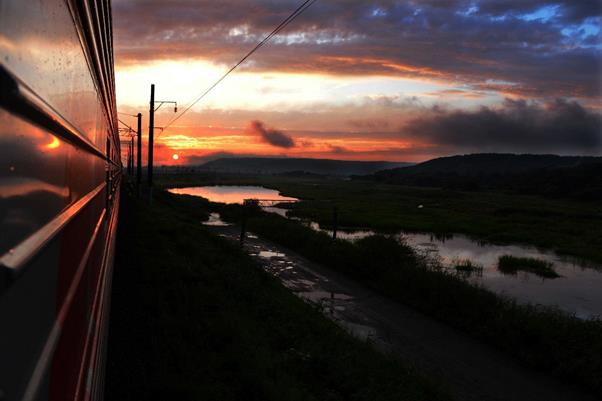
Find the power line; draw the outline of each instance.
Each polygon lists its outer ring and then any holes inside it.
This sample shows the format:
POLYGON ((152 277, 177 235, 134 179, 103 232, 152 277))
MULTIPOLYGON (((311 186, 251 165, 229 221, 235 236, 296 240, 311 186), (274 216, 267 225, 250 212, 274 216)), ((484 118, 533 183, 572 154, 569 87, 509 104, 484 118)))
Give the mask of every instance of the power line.
POLYGON ((132 126, 130 126, 122 121, 122 120, 118 118, 118 121, 123 125, 133 132, 135 131, 130 127, 132 126))
POLYGON ((192 108, 196 104, 201 100, 218 85, 239 66, 243 63, 255 52, 286 27, 290 23, 317 1, 318 0, 305 0, 296 10, 283 21, 268 35, 262 40, 239 61, 234 65, 214 83, 207 89, 188 106, 178 115, 173 118, 165 125, 161 134, 170 126, 192 108))
POLYGON ((127 113, 121 112, 116 112, 119 114, 128 116, 133 117, 137 117, 137 115, 127 113))
POLYGON ((201 100, 239 66, 243 63, 256 51, 287 26, 291 22, 313 4, 316 0, 305 0, 296 10, 283 21, 268 35, 252 49, 238 62, 233 66, 213 84, 207 89, 188 106, 184 110, 165 125, 163 132, 171 125, 187 112, 197 103, 201 100))

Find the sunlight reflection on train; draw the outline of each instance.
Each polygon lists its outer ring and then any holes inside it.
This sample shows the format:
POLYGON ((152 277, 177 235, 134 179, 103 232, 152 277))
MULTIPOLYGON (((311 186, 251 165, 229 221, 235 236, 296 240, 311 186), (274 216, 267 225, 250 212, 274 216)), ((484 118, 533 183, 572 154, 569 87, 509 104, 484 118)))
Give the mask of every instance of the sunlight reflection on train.
POLYGON ((51 142, 48 143, 43 146, 45 149, 50 150, 57 149, 60 145, 61 143, 59 139, 55 136, 53 136, 51 142))

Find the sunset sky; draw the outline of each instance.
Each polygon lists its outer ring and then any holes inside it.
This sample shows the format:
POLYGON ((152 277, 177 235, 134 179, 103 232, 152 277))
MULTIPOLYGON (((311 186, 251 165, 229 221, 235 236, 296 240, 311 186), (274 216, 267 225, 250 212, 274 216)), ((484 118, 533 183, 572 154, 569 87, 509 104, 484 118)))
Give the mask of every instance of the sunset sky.
MULTIPOLYGON (((413 0, 401 1, 319 0, 165 132, 156 132, 158 164, 197 164, 213 157, 233 154, 368 160, 419 161, 442 155, 485 152, 547 153, 601 155, 602 36, 600 29, 602 18, 599 0, 492 0, 413 0)), ((120 111, 127 114, 143 113, 143 127, 147 127, 150 83, 156 84, 156 100, 177 100, 180 112, 303 2, 299 0, 173 0, 113 0, 117 96, 120 111)), ((168 104, 157 111, 156 126, 162 126, 176 115, 168 104)), ((119 117, 134 127, 135 119, 124 114, 119 117)))

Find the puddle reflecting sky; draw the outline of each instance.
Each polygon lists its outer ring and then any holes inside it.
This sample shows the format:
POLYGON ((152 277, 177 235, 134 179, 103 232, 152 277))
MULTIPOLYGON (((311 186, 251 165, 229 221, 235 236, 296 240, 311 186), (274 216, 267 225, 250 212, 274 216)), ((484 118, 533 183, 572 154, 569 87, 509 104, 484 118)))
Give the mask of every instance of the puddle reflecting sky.
POLYGON ((472 277, 472 281, 481 283, 494 291, 508 295, 521 301, 549 305, 556 305, 570 312, 576 313, 578 317, 602 316, 602 271, 593 269, 595 266, 567 258, 560 257, 553 252, 541 250, 534 247, 511 245, 480 244, 463 235, 456 235, 447 239, 438 239, 427 234, 405 233, 400 235, 408 244, 424 252, 436 253, 446 265, 458 259, 468 259, 483 266, 483 277, 472 277), (552 262, 555 271, 563 277, 555 279, 543 279, 533 274, 520 272, 515 276, 502 274, 497 269, 498 258, 503 255, 511 255, 519 257, 531 257, 552 262))
POLYGON ((223 221, 220 216, 219 213, 210 213, 208 220, 202 223, 203 225, 221 227, 229 226, 232 224, 223 221))
MULTIPOLYGON (((460 260, 468 260, 483 267, 482 275, 470 277, 471 281, 482 285, 496 292, 516 299, 520 302, 557 306, 582 318, 587 318, 597 316, 602 317, 602 270, 599 266, 574 259, 562 257, 551 251, 542 250, 534 247, 519 245, 500 245, 481 243, 466 236, 457 234, 442 239, 427 233, 416 233, 402 232, 396 235, 419 252, 439 261, 447 267, 460 260), (544 279, 530 273, 520 272, 516 275, 505 275, 498 271, 497 266, 499 257, 504 255, 535 258, 552 262, 554 270, 562 277, 555 279, 544 279)), ((338 238, 354 241, 376 234, 369 229, 359 231, 341 231, 337 233, 338 238)), ((312 229, 323 231, 331 235, 331 230, 321 230, 318 223, 310 221, 309 225, 312 229)))

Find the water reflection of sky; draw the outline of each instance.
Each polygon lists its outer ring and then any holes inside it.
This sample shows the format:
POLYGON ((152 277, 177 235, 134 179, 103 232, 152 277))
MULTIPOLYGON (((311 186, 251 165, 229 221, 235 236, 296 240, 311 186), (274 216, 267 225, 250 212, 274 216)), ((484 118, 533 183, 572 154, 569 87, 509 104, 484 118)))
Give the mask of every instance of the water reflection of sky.
POLYGON ((450 239, 441 240, 426 234, 406 233, 402 235, 408 244, 424 251, 431 244, 436 247, 436 251, 444 263, 451 263, 456 259, 468 259, 483 266, 483 275, 472 279, 499 293, 503 293, 524 302, 548 305, 556 305, 581 317, 602 316, 602 272, 591 267, 596 267, 573 259, 561 257, 552 252, 538 249, 534 247, 515 245, 480 244, 463 235, 455 235, 450 239), (521 257, 530 257, 553 262, 555 271, 563 277, 555 279, 543 279, 530 273, 520 273, 515 276, 501 274, 497 269, 498 258, 503 255, 511 255, 521 257))
POLYGON ((205 186, 201 187, 173 188, 168 191, 175 194, 183 194, 197 196, 205 198, 213 202, 217 202, 231 204, 242 204, 245 199, 264 199, 289 201, 298 199, 282 196, 278 191, 258 186, 205 186))
MULTIPOLYGON (((469 278, 471 281, 482 285, 500 294, 504 294, 521 302, 553 306, 557 306, 564 310, 583 318, 598 316, 602 317, 602 269, 595 270, 595 265, 573 259, 560 257, 553 252, 522 245, 498 245, 481 243, 463 235, 453 235, 443 239, 427 233, 415 233, 403 232, 396 235, 409 245, 432 258, 437 259, 448 266, 459 260, 468 260, 484 267, 482 276, 469 278), (503 255, 511 255, 519 257, 530 257, 553 262, 555 271, 563 277, 555 279, 543 279, 533 274, 520 272, 516 275, 505 275, 497 270, 498 258, 503 255)), ((372 230, 362 230, 360 231, 339 231, 336 237, 353 241, 375 234, 372 230)), ((320 229, 319 223, 310 222, 309 227, 332 235, 332 231, 320 229)))

